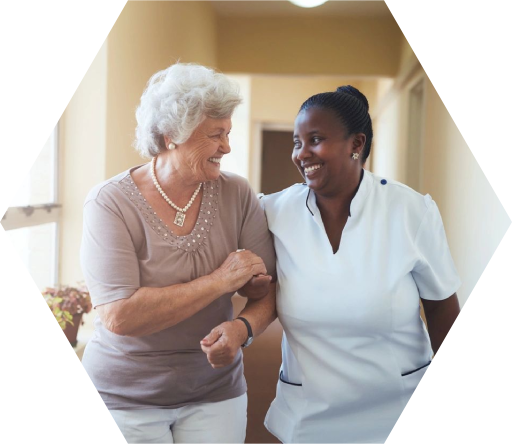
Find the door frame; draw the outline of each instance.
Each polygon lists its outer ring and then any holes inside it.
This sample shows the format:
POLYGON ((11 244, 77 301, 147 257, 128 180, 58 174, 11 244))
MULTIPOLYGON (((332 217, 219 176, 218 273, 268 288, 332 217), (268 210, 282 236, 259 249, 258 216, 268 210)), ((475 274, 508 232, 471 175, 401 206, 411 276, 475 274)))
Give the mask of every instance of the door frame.
POLYGON ((257 121, 259 122, 253 122, 251 130, 252 135, 250 155, 249 182, 255 192, 260 194, 261 190, 262 157, 263 155, 263 131, 289 131, 293 132, 294 128, 294 123, 281 123, 257 121))

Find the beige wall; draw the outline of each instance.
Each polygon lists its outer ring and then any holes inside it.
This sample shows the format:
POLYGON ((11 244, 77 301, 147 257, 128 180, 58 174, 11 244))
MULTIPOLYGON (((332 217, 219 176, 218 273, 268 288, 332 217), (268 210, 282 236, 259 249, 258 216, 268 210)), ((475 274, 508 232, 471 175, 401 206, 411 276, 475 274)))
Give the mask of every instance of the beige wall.
POLYGON ((302 103, 309 97, 315 94, 328 91, 334 91, 338 86, 350 84, 357 88, 363 88, 362 81, 352 78, 348 78, 341 75, 337 76, 287 76, 253 75, 252 80, 251 116, 254 121, 289 124, 293 124, 298 111, 302 103))
POLYGON ((397 74, 396 72, 397 77, 404 76, 406 72, 410 70, 411 65, 416 64, 418 60, 412 48, 405 37, 403 36, 401 40, 400 47, 400 57, 398 69, 397 74))
POLYGON ((134 113, 146 83, 152 74, 167 67, 178 60, 182 62, 193 62, 215 67, 217 58, 216 31, 216 19, 211 5, 207 2, 143 2, 129 1, 121 13, 108 38, 109 51, 108 55, 107 138, 106 175, 109 177, 143 161, 132 147, 136 123, 134 113))
POLYGON ((296 74, 308 74, 358 76, 364 75, 377 76, 395 76, 400 58, 402 34, 394 19, 361 18, 281 17, 221 17, 219 21, 218 31, 219 35, 219 68, 224 71, 243 73, 296 74))
POLYGON ((60 253, 59 274, 61 283, 72 285, 79 281, 83 280, 78 255, 80 245, 82 229, 82 207, 88 192, 93 186, 105 179, 106 135, 106 116, 107 104, 105 99, 107 91, 107 62, 108 46, 106 42, 99 51, 61 118, 59 127, 60 137, 60 201, 62 205, 59 246, 60 253))
POLYGON ((426 120, 423 185, 437 202, 442 215, 454 260, 460 273, 463 284, 459 292, 460 298, 465 302, 492 256, 509 225, 510 220, 470 150, 431 83, 427 81, 426 120))
POLYGON ((453 257, 463 283, 458 293, 462 304, 466 301, 508 227, 510 221, 447 110, 406 41, 404 41, 398 76, 391 86, 387 81, 380 94, 381 99, 377 114, 374 119, 375 140, 372 169, 376 174, 383 175, 406 183, 407 147, 408 111, 408 87, 423 79, 425 91, 424 129, 420 192, 430 194, 439 206, 453 257))

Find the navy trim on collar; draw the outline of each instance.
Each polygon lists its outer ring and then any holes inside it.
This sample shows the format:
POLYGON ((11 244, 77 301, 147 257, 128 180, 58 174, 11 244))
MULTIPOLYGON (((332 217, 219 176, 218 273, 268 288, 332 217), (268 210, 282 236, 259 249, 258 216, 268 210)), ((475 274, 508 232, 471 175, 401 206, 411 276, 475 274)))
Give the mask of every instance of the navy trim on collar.
POLYGON ((309 189, 308 192, 306 199, 306 206, 309 211, 310 212, 313 217, 314 215, 314 214, 312 210, 310 209, 308 204, 309 198, 311 191, 311 189, 309 189))
MULTIPOLYGON (((355 200, 356 213, 362 204, 361 199, 364 199, 366 194, 366 188, 368 188, 368 182, 370 178, 371 173, 363 168, 361 170, 361 177, 357 186, 356 193, 352 199, 350 203, 350 207, 348 211, 348 216, 352 218, 352 205, 355 200)), ((306 207, 311 214, 313 217, 315 214, 309 206, 309 198, 311 194, 311 187, 306 196, 306 207)), ((306 185, 305 181, 302 185, 306 185)))

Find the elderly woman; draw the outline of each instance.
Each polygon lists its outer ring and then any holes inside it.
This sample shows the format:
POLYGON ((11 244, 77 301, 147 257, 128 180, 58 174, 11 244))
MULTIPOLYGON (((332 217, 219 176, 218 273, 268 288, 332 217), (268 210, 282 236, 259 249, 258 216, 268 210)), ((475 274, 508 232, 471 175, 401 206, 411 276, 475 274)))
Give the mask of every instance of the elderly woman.
POLYGON ((150 79, 137 111, 136 146, 141 154, 151 158, 150 163, 132 168, 95 187, 89 194, 84 205, 84 229, 81 253, 82 268, 97 312, 96 330, 84 353, 82 363, 128 442, 243 442, 245 437, 247 399, 240 346, 248 344, 261 330, 259 312, 274 304, 270 281, 275 271, 275 254, 263 211, 245 179, 219 171, 223 156, 230 153, 229 137, 232 113, 241 100, 236 86, 226 76, 199 65, 176 64, 156 74, 150 79), (231 298, 235 291, 251 299, 241 317, 233 321, 231 298), (219 324, 214 331, 216 345, 200 344, 203 337, 219 324), (224 342, 232 344, 227 351, 224 342))
POLYGON ((270 432, 284 442, 384 442, 430 363, 433 351, 437 352, 459 312, 456 290, 461 285, 450 254, 438 208, 429 195, 423 196, 404 185, 375 175, 362 168, 371 151, 372 127, 367 99, 355 88, 346 85, 336 91, 315 95, 303 103, 295 122, 292 159, 306 182, 262 198, 270 230, 273 234, 276 249, 278 278, 277 312, 284 329, 282 345, 282 362, 276 397, 268 412, 265 423, 270 432), (428 333, 420 317, 420 298, 425 309, 428 333))

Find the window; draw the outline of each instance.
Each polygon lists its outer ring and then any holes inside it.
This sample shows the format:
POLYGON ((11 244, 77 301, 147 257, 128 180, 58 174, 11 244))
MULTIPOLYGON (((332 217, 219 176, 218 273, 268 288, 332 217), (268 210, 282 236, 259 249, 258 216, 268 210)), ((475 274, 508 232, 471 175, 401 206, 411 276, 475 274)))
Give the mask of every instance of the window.
POLYGON ((56 193, 57 189, 56 182, 57 176, 56 172, 57 168, 57 129, 55 129, 50 136, 31 169, 27 180, 23 182, 22 187, 13 198, 10 207, 19 207, 43 205, 56 203, 57 198, 56 193))
POLYGON ((43 308, 41 292, 45 287, 54 285, 57 281, 57 236, 60 216, 57 189, 58 129, 56 124, 40 152, 0 221, 0 316, 3 326, 0 333, 0 380, 5 381, 1 386, 4 402, 0 419, 5 425, 5 442, 15 442, 21 444, 31 444, 35 442, 44 442, 44 410, 43 358, 42 323, 43 308))

